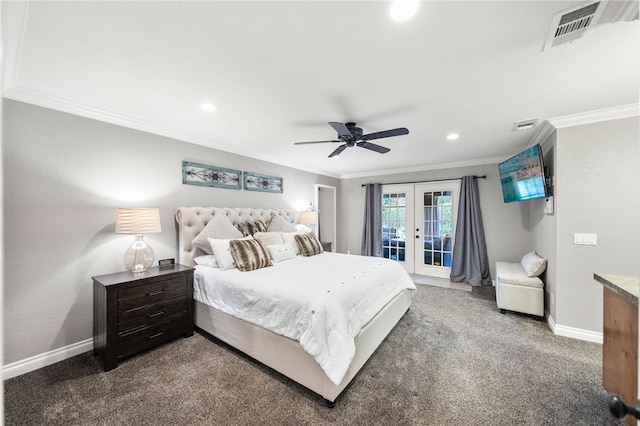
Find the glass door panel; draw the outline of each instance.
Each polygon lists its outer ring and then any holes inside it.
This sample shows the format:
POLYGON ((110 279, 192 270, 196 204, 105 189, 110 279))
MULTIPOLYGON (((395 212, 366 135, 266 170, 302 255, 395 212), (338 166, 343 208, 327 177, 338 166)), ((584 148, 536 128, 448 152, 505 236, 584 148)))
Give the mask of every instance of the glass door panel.
POLYGON ((382 257, 400 262, 408 272, 413 272, 413 266, 414 258, 413 249, 414 245, 412 232, 414 215, 413 210, 413 197, 413 186, 395 185, 384 186, 382 200, 382 257))
POLYGON ((417 243, 415 249, 415 273, 420 274, 448 278, 452 262, 453 240, 459 190, 460 185, 459 181, 446 181, 415 185, 415 199, 421 201, 421 205, 415 205, 416 218, 415 237, 417 243))

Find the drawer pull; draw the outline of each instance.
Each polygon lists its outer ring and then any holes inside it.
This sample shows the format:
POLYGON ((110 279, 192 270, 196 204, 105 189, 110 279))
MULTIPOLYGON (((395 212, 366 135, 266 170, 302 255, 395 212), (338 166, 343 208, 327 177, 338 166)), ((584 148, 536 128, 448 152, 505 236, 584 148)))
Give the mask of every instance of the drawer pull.
POLYGON ((152 314, 147 315, 148 318, 152 318, 166 314, 165 313, 165 311, 163 310, 160 311, 152 314))
POLYGON ((164 289, 161 290, 156 292, 150 293, 146 293, 147 296, 152 297, 150 296, 155 296, 160 295, 164 293, 164 289))
POLYGON ((162 336, 162 335, 166 332, 162 331, 161 332, 148 336, 148 339, 154 339, 154 338, 162 336))

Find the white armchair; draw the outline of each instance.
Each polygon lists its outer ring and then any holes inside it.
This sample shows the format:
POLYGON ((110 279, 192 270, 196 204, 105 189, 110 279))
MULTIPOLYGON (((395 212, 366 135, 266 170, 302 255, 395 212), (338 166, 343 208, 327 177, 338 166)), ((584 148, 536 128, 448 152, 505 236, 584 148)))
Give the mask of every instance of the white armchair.
POLYGON ((520 263, 496 262, 496 300, 498 308, 504 314, 507 310, 529 314, 544 318, 544 283, 538 276, 543 272, 546 266, 546 261, 533 253, 526 254, 520 263))

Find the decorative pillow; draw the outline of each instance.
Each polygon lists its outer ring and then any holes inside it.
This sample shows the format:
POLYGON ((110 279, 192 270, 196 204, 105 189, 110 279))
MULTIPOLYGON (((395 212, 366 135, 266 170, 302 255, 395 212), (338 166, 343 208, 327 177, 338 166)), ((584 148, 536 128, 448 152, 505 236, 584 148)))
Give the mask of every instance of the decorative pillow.
POLYGON ((257 221, 244 222, 237 225, 237 229, 245 236, 251 236, 257 232, 266 232, 267 230, 265 224, 259 220, 257 221))
POLYGON ((229 245, 231 254, 235 262, 237 268, 242 271, 250 271, 271 266, 272 260, 269 251, 257 240, 254 239, 250 240, 232 240, 229 245))
POLYGON ((283 232, 282 231, 281 236, 283 240, 283 243, 292 243, 293 246, 295 251, 295 254, 298 255, 300 254, 300 249, 295 239, 295 235, 296 235, 300 234, 296 232, 283 232))
POLYGON ((209 240, 213 254, 214 255, 219 269, 224 270, 232 269, 236 267, 233 257, 230 251, 230 242, 237 240, 248 240, 253 238, 251 237, 245 237, 238 239, 217 239, 209 238, 209 240))
POLYGON ((319 254, 324 251, 322 246, 315 234, 311 233, 306 233, 302 234, 296 234, 294 237, 302 255, 307 257, 319 254))
POLYGON ((208 240, 209 238, 218 239, 227 239, 242 238, 243 236, 241 232, 236 228, 226 216, 219 214, 217 214, 210 220, 204 228, 192 241, 192 245, 201 249, 208 254, 212 254, 212 249, 208 240))
POLYGON ((296 230, 294 224, 290 223, 285 219, 282 216, 276 215, 271 219, 267 228, 267 232, 295 232, 296 230))
POLYGON ((272 245, 266 246, 269 252, 273 261, 276 262, 281 262, 285 260, 297 258, 296 257, 295 251, 293 243, 283 243, 285 244, 272 245))
POLYGON ((253 236, 255 240, 259 240, 265 247, 272 245, 279 245, 284 243, 280 232, 256 232, 253 236))
POLYGON ((198 265, 207 266, 217 268, 218 266, 214 256, 212 255, 202 255, 204 256, 199 256, 194 259, 194 262, 198 265))
POLYGON ((521 260, 521 264, 527 276, 532 277, 537 277, 545 271, 546 267, 547 261, 537 255, 535 251, 524 255, 521 260))

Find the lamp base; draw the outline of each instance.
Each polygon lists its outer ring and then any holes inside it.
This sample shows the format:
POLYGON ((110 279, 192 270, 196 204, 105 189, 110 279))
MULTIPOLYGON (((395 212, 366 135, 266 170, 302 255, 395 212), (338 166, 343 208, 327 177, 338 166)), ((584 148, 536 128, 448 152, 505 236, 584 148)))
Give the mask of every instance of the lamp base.
POLYGON ((151 247, 144 241, 142 234, 137 234, 134 242, 126 251, 123 259, 125 268, 129 271, 135 273, 139 273, 144 272, 149 269, 153 263, 155 254, 151 247))

